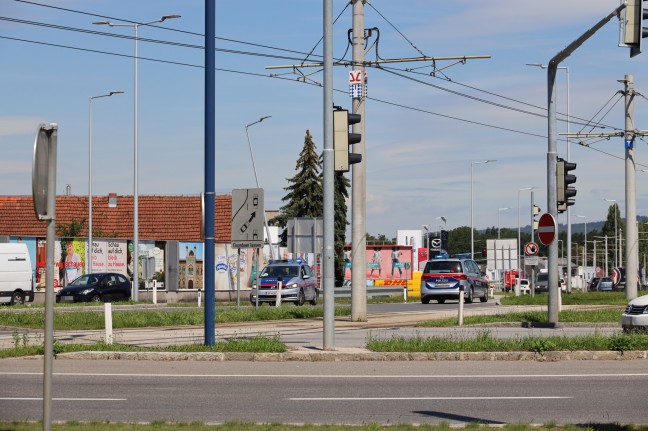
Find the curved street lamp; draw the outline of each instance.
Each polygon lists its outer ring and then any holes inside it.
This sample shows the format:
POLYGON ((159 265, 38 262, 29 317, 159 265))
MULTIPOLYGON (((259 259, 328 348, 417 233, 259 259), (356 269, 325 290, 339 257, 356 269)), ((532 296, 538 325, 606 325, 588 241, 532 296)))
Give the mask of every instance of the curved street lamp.
POLYGON ((116 94, 123 94, 123 91, 111 91, 109 93, 97 96, 93 96, 89 98, 89 142, 88 165, 89 176, 88 179, 88 251, 86 265, 86 272, 88 273, 92 272, 93 237, 93 227, 92 223, 93 219, 92 208, 92 114, 93 100, 96 99, 106 97, 110 97, 116 94))

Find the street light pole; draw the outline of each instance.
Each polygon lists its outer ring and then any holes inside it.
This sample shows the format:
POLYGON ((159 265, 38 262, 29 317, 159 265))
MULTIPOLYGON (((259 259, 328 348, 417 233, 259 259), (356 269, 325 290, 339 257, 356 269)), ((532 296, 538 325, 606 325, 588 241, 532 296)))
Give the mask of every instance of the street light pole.
MULTIPOLYGON (((565 161, 570 162, 570 83, 570 74, 568 66, 557 66, 553 68, 565 70, 566 74, 567 107, 566 121, 567 123, 566 150, 567 156, 565 161)), ((567 291, 571 293, 571 235, 571 209, 569 205, 567 205, 566 213, 567 217, 567 270, 568 274, 567 279, 567 291)), ((527 66, 532 66, 539 67, 546 70, 548 66, 536 63, 527 63, 527 66)))
POLYGON ((585 215, 576 215, 576 217, 580 218, 584 218, 584 239, 583 264, 584 270, 586 270, 587 264, 587 219, 585 215))
POLYGON ((617 201, 614 199, 609 199, 605 198, 603 199, 607 202, 614 202, 614 214, 615 226, 614 230, 615 244, 615 252, 614 265, 617 266, 618 260, 618 253, 619 255, 618 246, 618 242, 617 221, 617 214, 618 210, 617 201))
MULTIPOLYGON (((250 126, 260 123, 266 119, 271 118, 271 116, 264 116, 258 120, 245 126, 246 135, 251 158, 255 179, 257 188, 260 188, 258 177, 251 145, 248 130, 250 126)), ((267 218, 266 214, 264 209, 263 214, 264 222, 270 250, 270 255, 271 259, 274 259, 274 253, 272 241, 270 234, 267 218)))
POLYGON ((488 160, 471 162, 471 179, 470 190, 471 194, 470 198, 471 212, 471 259, 474 259, 474 224, 473 213, 474 215, 473 206, 473 168, 475 164, 484 164, 492 162, 496 162, 498 160, 492 160, 488 160))
POLYGON ((427 256, 428 260, 430 259, 429 252, 429 229, 428 225, 422 225, 425 231, 426 240, 427 252, 427 256))
MULTIPOLYGON (((517 266, 520 267, 519 260, 521 253, 521 234, 520 211, 520 192, 523 191, 530 191, 535 189, 537 187, 524 187, 526 188, 522 188, 518 189, 518 205, 517 203, 518 209, 518 236, 517 255, 516 257, 518 261, 517 266)), ((532 224, 531 228, 533 231, 533 226, 532 224)), ((533 213, 533 210, 531 208, 531 212, 533 213)), ((533 214, 532 215, 532 219, 533 218, 533 214)))
POLYGON ((498 241, 500 238, 500 213, 503 211, 509 210, 511 208, 509 207, 501 207, 503 208, 498 208, 498 214, 497 212, 498 218, 498 241))
POLYGON ((133 212, 134 225, 133 252, 133 293, 132 297, 134 301, 138 301, 139 279, 139 249, 138 226, 138 168, 138 30, 139 26, 145 26, 162 22, 168 19, 180 18, 182 16, 173 14, 175 15, 166 15, 156 20, 144 23, 116 24, 110 21, 103 21, 93 22, 93 24, 100 25, 108 25, 111 27, 132 27, 134 30, 134 189, 133 212))
POLYGON ((86 264, 86 273, 91 273, 92 271, 93 237, 93 228, 92 224, 93 218, 92 209, 92 116, 93 100, 98 98, 109 97, 115 94, 123 94, 123 91, 112 91, 107 94, 89 97, 89 142, 88 165, 89 176, 88 177, 88 250, 86 264))

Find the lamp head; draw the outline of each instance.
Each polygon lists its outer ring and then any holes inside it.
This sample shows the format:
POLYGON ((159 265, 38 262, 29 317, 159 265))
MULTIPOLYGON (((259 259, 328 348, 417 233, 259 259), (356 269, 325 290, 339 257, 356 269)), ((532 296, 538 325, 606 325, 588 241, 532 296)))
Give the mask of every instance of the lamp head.
POLYGON ((112 23, 109 21, 96 21, 98 22, 93 22, 93 24, 98 25, 107 25, 112 26, 112 23))
POLYGON ((181 18, 181 16, 176 14, 172 15, 167 15, 162 17, 160 21, 161 22, 166 21, 164 20, 170 19, 181 18))

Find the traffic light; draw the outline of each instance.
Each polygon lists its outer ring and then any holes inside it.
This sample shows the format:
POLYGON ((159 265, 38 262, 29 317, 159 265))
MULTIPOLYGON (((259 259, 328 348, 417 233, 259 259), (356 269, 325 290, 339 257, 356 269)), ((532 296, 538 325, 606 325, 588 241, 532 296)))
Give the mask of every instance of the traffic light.
POLYGON ((577 192, 575 188, 569 185, 576 183, 577 177, 574 175, 569 174, 569 172, 576 169, 576 163, 570 163, 561 158, 558 158, 556 171, 557 179, 557 208, 559 213, 566 211, 568 206, 574 205, 575 202, 573 198, 576 196, 577 192))
POLYGON ((641 53, 642 47, 642 39, 648 36, 648 28, 643 27, 642 19, 648 19, 648 10, 643 7, 644 0, 626 0, 625 17, 623 25, 623 42, 630 47, 630 56, 631 58, 641 53))
POLYGON ((536 219, 536 215, 537 216, 540 214, 541 210, 542 209, 538 206, 534 204, 532 208, 533 216, 533 230, 536 231, 537 231, 539 224, 539 220, 536 219))
POLYGON ((355 144, 360 142, 362 138, 361 134, 353 133, 349 133, 349 126, 361 122, 361 115, 357 114, 351 114, 346 110, 337 107, 333 112, 334 134, 333 133, 334 152, 334 170, 337 172, 349 172, 349 165, 361 162, 362 158, 362 154, 352 153, 349 152, 349 145, 355 144))

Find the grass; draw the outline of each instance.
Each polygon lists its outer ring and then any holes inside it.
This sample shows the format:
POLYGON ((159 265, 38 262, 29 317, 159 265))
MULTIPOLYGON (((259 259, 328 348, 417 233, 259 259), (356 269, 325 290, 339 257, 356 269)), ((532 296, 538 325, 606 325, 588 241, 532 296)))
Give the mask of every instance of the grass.
MULTIPOLYGON (((129 311, 125 310, 113 310, 113 328, 117 329, 128 328, 172 326, 204 325, 204 311, 200 309, 192 309, 174 308, 165 309, 129 311)), ((323 317, 323 307, 295 307, 293 304, 279 307, 272 307, 264 306, 257 309, 247 307, 238 309, 234 308, 218 309, 215 316, 217 323, 315 318, 323 317)), ((87 330, 104 329, 104 314, 99 311, 81 311, 72 313, 54 313, 54 330, 87 330)), ((11 313, 0 313, 0 326, 23 328, 39 329, 44 327, 44 308, 25 312, 11 313)), ((349 307, 336 307, 335 312, 336 316, 349 315, 351 311, 349 307)))
POLYGON ((480 331, 475 337, 452 336, 446 337, 425 337, 418 335, 412 337, 394 336, 387 338, 378 338, 370 336, 367 341, 367 349, 378 352, 506 352, 523 351, 541 353, 548 351, 610 351, 648 350, 648 334, 636 332, 626 333, 620 332, 611 336, 596 334, 574 337, 561 336, 543 337, 521 337, 504 339, 493 337, 488 330, 480 331))
MULTIPOLYGON (((222 424, 207 424, 200 422, 183 423, 160 421, 149 423, 120 423, 71 421, 69 422, 52 424, 53 431, 175 431, 180 430, 203 431, 345 431, 449 431, 456 430, 457 426, 452 426, 448 423, 412 425, 408 424, 395 424, 383 425, 373 422, 360 425, 346 425, 342 424, 324 425, 315 425, 311 424, 299 425, 275 423, 259 424, 241 421, 229 422, 222 424)), ((648 431, 648 425, 624 425, 613 423, 597 423, 593 424, 564 425, 550 424, 541 425, 521 424, 507 424, 496 428, 505 431, 648 431)), ((36 431, 42 429, 42 424, 37 422, 0 421, 0 430, 27 431, 36 431)), ((487 431, 493 429, 488 424, 470 423, 463 428, 469 431, 487 431)))
MULTIPOLYGON (((570 294, 563 293, 561 296, 563 305, 627 305, 628 300, 624 291, 602 292, 583 292, 575 291, 570 294)), ((506 294, 500 300, 501 305, 546 305, 548 300, 548 293, 541 293, 534 296, 528 295, 521 295, 517 297, 512 294, 506 294)))
MULTIPOLYGON (((492 315, 464 316, 464 325, 471 325, 508 322, 532 323, 548 323, 548 315, 546 311, 527 311, 525 312, 501 313, 492 315)), ((559 322, 612 323, 619 323, 623 308, 615 308, 613 309, 589 310, 564 310, 559 313, 559 322)), ((416 326, 421 327, 449 327, 457 325, 457 317, 447 319, 427 321, 418 323, 416 326)))
MULTIPOLYGON (((224 341, 216 342, 212 347, 198 344, 182 345, 176 345, 165 347, 139 347, 116 343, 112 344, 99 343, 93 344, 71 344, 61 343, 55 340, 53 349, 55 354, 84 351, 121 352, 241 352, 264 353, 282 353, 287 350, 285 345, 280 341, 279 336, 267 337, 258 335, 249 337, 237 337, 224 341)), ((14 348, 0 349, 0 359, 5 358, 44 355, 44 347, 42 342, 32 345, 18 337, 14 336, 14 348)))

